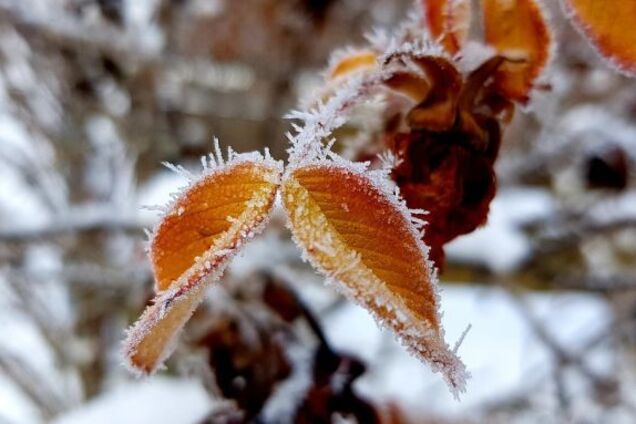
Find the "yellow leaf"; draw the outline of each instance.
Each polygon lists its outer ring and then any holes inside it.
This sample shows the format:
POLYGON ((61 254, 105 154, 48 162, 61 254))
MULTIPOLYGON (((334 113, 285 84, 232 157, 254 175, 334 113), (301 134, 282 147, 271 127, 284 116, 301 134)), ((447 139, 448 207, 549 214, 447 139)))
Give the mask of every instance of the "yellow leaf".
POLYGON ((625 0, 609 2, 596 0, 564 0, 565 6, 578 30, 589 40, 603 57, 623 72, 632 76, 636 76, 636 2, 632 0, 625 0))
POLYGON ((465 383, 465 367, 447 346, 443 339, 438 312, 438 305, 433 272, 427 258, 427 252, 409 218, 407 210, 396 199, 379 188, 365 175, 339 165, 327 164, 314 164, 288 171, 281 186, 283 203, 288 214, 290 226, 294 239, 302 248, 308 260, 335 283, 337 288, 354 301, 365 307, 382 323, 391 328, 414 354, 430 363, 434 369, 443 373, 454 392, 462 391, 465 383))
POLYGON ((510 99, 522 102, 527 102, 530 91, 548 62, 551 51, 552 35, 545 16, 536 0, 482 0, 482 10, 484 19, 485 41, 494 48, 497 52, 508 60, 501 65, 495 76, 495 82, 499 90, 510 99))
POLYGON ((125 346, 125 354, 132 367, 144 373, 151 373, 166 359, 179 331, 190 317, 202 298, 207 284, 219 279, 229 260, 245 241, 261 230, 271 211, 279 184, 281 171, 280 166, 271 160, 251 161, 239 161, 216 169, 188 188, 174 204, 157 228, 150 244, 150 253, 159 294, 134 326, 129 330, 125 346))

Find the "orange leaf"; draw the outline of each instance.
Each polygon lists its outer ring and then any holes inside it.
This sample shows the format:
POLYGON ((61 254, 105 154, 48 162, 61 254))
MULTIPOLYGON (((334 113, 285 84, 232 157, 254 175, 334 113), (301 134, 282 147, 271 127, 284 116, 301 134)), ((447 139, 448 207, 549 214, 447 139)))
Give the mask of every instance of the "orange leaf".
POLYGON ((548 62, 551 51, 551 44, 552 36, 545 17, 538 3, 534 0, 482 0, 482 6, 484 19, 485 39, 487 43, 508 60, 502 64, 495 76, 495 83, 500 92, 512 99, 522 102, 527 102, 530 91, 548 62))
POLYGON ((147 308, 140 318, 128 332, 124 345, 124 354, 130 368, 136 372, 143 374, 149 374, 155 371, 168 357, 171 353, 176 341, 178 333, 189 319, 202 299, 205 292, 205 285, 197 281, 198 284, 192 284, 178 293, 168 292, 169 296, 164 295, 154 299, 155 303, 147 308))
POLYGON ((156 229, 150 243, 150 254, 158 292, 168 288, 189 269, 195 264, 197 258, 202 256, 207 250, 237 236, 236 232, 241 228, 241 224, 258 218, 270 208, 270 202, 276 190, 277 169, 271 165, 251 162, 242 162, 209 174, 191 187, 177 200, 156 229), (259 207, 248 207, 249 203, 259 207))
POLYGON ((423 0, 424 14, 424 18, 433 39, 439 40, 446 50, 451 54, 455 54, 460 50, 468 36, 470 27, 471 13, 471 7, 470 0, 423 0))
POLYGON ((590 0, 564 0, 565 7, 576 27, 604 58, 614 65, 621 71, 632 76, 636 76, 636 3, 632 0, 625 0, 609 2, 590 0))
POLYGON ((295 240, 304 251, 306 258, 318 269, 337 283, 336 287, 354 301, 368 309, 380 322, 389 326, 415 355, 429 362, 436 371, 441 371, 455 393, 463 389, 465 381, 464 366, 444 342, 440 324, 434 274, 428 261, 426 249, 421 242, 405 208, 396 199, 379 188, 365 175, 345 167, 332 164, 314 164, 288 171, 281 187, 283 202, 289 217, 290 227, 295 240))
POLYGON ((342 55, 337 59, 333 61, 334 63, 329 67, 328 74, 329 79, 333 79, 350 74, 358 70, 372 68, 377 65, 377 54, 371 50, 360 50, 358 51, 353 51, 346 54, 342 55))
POLYGON ((169 355, 177 334, 193 313, 203 296, 207 284, 219 279, 230 259, 246 240, 261 230, 272 208, 280 179, 280 166, 272 160, 237 160, 206 175, 183 193, 157 227, 150 245, 150 250, 157 287, 160 293, 135 325, 129 330, 125 346, 125 354, 133 368, 145 373, 152 373, 169 355))

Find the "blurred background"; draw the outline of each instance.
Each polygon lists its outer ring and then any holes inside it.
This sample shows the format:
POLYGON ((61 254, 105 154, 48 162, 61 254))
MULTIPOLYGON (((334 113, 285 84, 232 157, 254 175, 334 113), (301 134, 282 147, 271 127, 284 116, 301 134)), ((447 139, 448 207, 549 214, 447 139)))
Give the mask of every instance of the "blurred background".
POLYGON ((538 93, 532 106, 518 112, 505 133, 497 169, 499 188, 486 226, 448 245, 442 296, 443 322, 451 345, 470 323, 473 327, 459 350, 473 377, 461 402, 454 401, 441 378, 409 355, 362 310, 337 295, 301 260, 278 211, 268 229, 237 258, 190 323, 166 369, 150 379, 135 379, 124 369, 119 352, 124 329, 138 316, 152 295, 153 280, 145 252, 144 228, 152 228, 158 214, 141 206, 163 204, 188 181, 160 166, 163 160, 197 171, 200 157, 212 150, 213 135, 239 151, 267 148, 283 160, 289 123, 281 118, 320 83, 320 72, 334 48, 362 43, 365 30, 391 27, 404 18, 412 2, 401 0, 0 0, 0 423, 265 423, 294 422, 488 423, 633 423, 636 415, 636 83, 607 68, 565 20, 557 3, 548 7, 560 46, 548 75, 549 89, 538 93))

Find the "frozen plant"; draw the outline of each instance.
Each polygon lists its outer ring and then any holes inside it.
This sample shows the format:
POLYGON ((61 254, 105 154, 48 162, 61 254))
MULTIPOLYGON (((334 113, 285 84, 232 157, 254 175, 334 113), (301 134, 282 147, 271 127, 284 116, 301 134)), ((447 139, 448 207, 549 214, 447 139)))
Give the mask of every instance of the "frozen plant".
MULTIPOLYGON (((304 109, 289 116, 301 122, 289 136, 288 165, 257 152, 237 154, 230 149, 225 161, 217 142, 215 155, 203 159, 204 174, 193 182, 166 207, 164 216, 151 235, 149 251, 156 283, 157 297, 127 334, 125 355, 131 368, 144 374, 154 372, 171 353, 180 331, 203 298, 206 286, 219 279, 232 257, 251 237, 263 230, 279 195, 294 240, 308 261, 349 298, 368 309, 380 323, 391 328, 407 348, 442 374, 455 396, 464 391, 468 372, 454 350, 446 343, 440 321, 436 271, 425 241, 434 249, 433 259, 439 267, 443 262, 442 245, 458 235, 467 233, 484 223, 495 191, 494 163, 499 150, 502 128, 511 118, 515 105, 529 103, 534 88, 545 88, 539 81, 553 51, 553 38, 540 4, 531 0, 511 2, 484 0, 481 4, 484 21, 484 40, 468 42, 472 13, 469 1, 427 2, 393 34, 374 34, 368 47, 337 52, 326 74, 327 83, 304 109), (384 155, 386 167, 374 169, 369 162, 352 162, 333 151, 332 133, 344 124, 360 105, 379 102, 378 114, 399 131, 386 130, 388 153, 384 155), (425 174, 424 181, 416 181, 417 174, 425 174), (427 232, 423 232, 424 216, 428 222, 427 232)), ((570 3, 587 32, 595 33, 595 22, 585 22, 587 2, 570 3)), ((629 57, 602 46, 601 51, 629 73, 629 57)))

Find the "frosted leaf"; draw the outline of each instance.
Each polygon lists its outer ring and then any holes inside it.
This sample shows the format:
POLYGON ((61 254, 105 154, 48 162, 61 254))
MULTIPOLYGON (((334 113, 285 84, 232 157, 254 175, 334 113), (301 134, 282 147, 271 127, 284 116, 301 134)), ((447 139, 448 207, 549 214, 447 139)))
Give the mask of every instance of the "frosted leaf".
MULTIPOLYGON (((130 366, 142 373, 152 373, 171 352, 178 333, 188 320, 203 297, 206 285, 219 279, 232 256, 242 247, 245 242, 263 229, 271 212, 280 181, 282 165, 257 153, 239 155, 229 151, 227 164, 209 170, 179 195, 152 235, 149 245, 149 253, 153 268, 158 295, 139 320, 129 331, 124 346, 124 354, 130 366), (235 218, 230 221, 226 220, 229 215, 235 218)), ((217 152, 215 163, 225 163, 221 155, 217 152)))
POLYGON ((423 20, 427 25, 427 28, 432 38, 436 40, 451 54, 456 54, 462 47, 469 33, 471 17, 471 2, 468 0, 427 0, 423 2, 424 13, 423 20))
MULTIPOLYGON (((274 160, 270 155, 269 150, 265 149, 264 155, 257 151, 242 153, 237 153, 230 150, 226 161, 222 154, 218 139, 214 137, 214 150, 215 152, 201 158, 203 172, 197 176, 180 166, 164 163, 165 166, 183 176, 185 170, 188 183, 177 191, 169 194, 171 201, 165 205, 160 205, 144 206, 144 208, 161 212, 160 221, 168 215, 175 213, 177 208, 175 206, 185 193, 204 180, 206 176, 211 176, 227 169, 232 166, 242 162, 252 162, 264 165, 264 166, 278 169, 281 175, 283 165, 281 161, 274 160)), ((280 175, 275 174, 267 175, 263 176, 274 182, 278 181, 280 175)))
POLYGON ((323 75, 327 79, 335 79, 348 76, 356 72, 362 71, 366 69, 374 69, 377 65, 377 53, 374 49, 368 48, 355 48, 349 47, 342 49, 336 50, 331 56, 326 70, 323 75))
POLYGON ((468 374, 462 362, 444 341, 438 309, 439 299, 437 292, 436 272, 428 259, 428 248, 421 242, 419 230, 412 224, 414 217, 394 191, 377 185, 362 168, 332 161, 320 161, 286 171, 283 179, 281 195, 295 242, 302 248, 304 257, 330 280, 339 291, 371 312, 380 324, 389 327, 415 356, 429 363, 434 370, 441 372, 455 395, 463 391, 468 374))
POLYGON ((567 15, 574 26, 579 32, 595 49, 602 58, 623 74, 632 77, 636 76, 636 29, 634 24, 636 16, 636 3, 632 1, 602 2, 587 0, 561 0, 567 15))
POLYGON ((484 21, 484 35, 486 43, 493 47, 499 55, 509 59, 502 64, 497 71, 494 78, 497 89, 509 99, 527 103, 532 89, 544 72, 554 53, 553 36, 546 13, 540 1, 536 0, 483 0, 481 4, 484 21))

